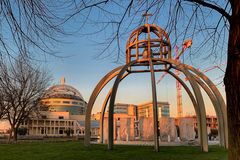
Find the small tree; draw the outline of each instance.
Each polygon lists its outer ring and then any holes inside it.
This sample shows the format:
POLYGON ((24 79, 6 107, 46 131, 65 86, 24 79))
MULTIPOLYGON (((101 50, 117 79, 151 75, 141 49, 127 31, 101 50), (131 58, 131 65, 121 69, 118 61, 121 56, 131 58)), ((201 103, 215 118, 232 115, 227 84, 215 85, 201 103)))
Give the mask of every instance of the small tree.
POLYGON ((17 141, 17 132, 20 125, 28 118, 32 116, 38 112, 40 108, 40 101, 46 89, 49 85, 50 77, 46 71, 42 71, 40 67, 36 67, 31 61, 22 57, 17 58, 13 63, 5 61, 0 62, 0 91, 2 100, 1 103, 2 108, 4 108, 4 112, 2 112, 2 117, 7 118, 11 126, 10 139, 13 138, 14 141, 17 141))

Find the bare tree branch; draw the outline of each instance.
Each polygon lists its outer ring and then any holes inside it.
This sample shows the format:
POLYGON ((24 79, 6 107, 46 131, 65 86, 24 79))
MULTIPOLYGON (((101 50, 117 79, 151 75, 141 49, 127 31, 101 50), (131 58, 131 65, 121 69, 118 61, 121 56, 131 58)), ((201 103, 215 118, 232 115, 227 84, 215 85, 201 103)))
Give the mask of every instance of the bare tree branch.
POLYGON ((227 21, 230 21, 230 17, 229 13, 227 13, 225 9, 222 8, 217 6, 215 3, 215 5, 207 2, 204 0, 187 0, 185 1, 196 3, 201 5, 205 7, 207 7, 214 10, 218 12, 222 15, 227 19, 229 20, 227 21))

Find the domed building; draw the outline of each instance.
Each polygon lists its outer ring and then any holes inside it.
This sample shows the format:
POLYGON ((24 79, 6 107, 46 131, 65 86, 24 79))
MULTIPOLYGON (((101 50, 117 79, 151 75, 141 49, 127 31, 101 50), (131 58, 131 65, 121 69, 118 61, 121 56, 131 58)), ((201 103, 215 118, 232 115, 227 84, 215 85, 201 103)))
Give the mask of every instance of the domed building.
MULTIPOLYGON (((59 85, 55 85, 49 88, 46 92, 42 100, 43 107, 39 115, 30 119, 19 127, 27 128, 29 136, 46 137, 60 137, 72 135, 73 136, 77 136, 84 137, 85 128, 84 123, 85 125, 85 113, 87 105, 80 92, 72 86, 65 84, 65 79, 66 78, 62 77, 59 85)), ((93 125, 92 130, 93 136, 97 137, 99 130, 99 121, 96 126, 93 125)), ((96 123, 94 120, 92 123, 96 123)))
POLYGON ((53 112, 69 112, 69 115, 83 115, 85 114, 86 106, 87 103, 84 100, 81 94, 78 90, 71 86, 65 84, 65 79, 66 78, 62 77, 59 85, 55 85, 49 88, 46 92, 42 101, 45 106, 47 106, 47 110, 53 112))

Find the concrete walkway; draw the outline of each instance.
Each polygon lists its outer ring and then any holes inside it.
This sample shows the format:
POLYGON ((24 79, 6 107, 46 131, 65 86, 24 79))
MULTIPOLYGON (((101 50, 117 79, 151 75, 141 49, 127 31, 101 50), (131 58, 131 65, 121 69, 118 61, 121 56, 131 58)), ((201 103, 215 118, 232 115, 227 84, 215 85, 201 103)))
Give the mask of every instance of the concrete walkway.
MULTIPOLYGON (((181 142, 159 142, 159 146, 199 146, 199 143, 196 141, 188 141, 184 142, 180 141, 181 142)), ((119 145, 131 145, 148 146, 154 146, 154 142, 152 141, 114 141, 114 144, 119 145)), ((211 145, 219 145, 219 141, 208 141, 208 144, 211 145)), ((96 142, 91 142, 97 144, 99 143, 96 142)))

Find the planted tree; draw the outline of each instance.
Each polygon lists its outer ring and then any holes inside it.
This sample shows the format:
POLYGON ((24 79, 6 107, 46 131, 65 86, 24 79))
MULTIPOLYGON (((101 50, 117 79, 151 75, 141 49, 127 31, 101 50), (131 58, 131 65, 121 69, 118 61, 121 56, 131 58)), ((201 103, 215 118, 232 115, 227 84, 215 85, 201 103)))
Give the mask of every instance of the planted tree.
POLYGON ((40 68, 35 65, 29 60, 25 59, 21 57, 12 62, 2 61, 0 63, 0 92, 2 96, 2 103, 5 108, 5 113, 3 114, 3 118, 7 119, 11 126, 10 134, 10 138, 17 142, 17 135, 19 127, 25 120, 32 116, 36 116, 41 107, 40 102, 41 99, 50 82, 50 78, 49 74, 40 68))

